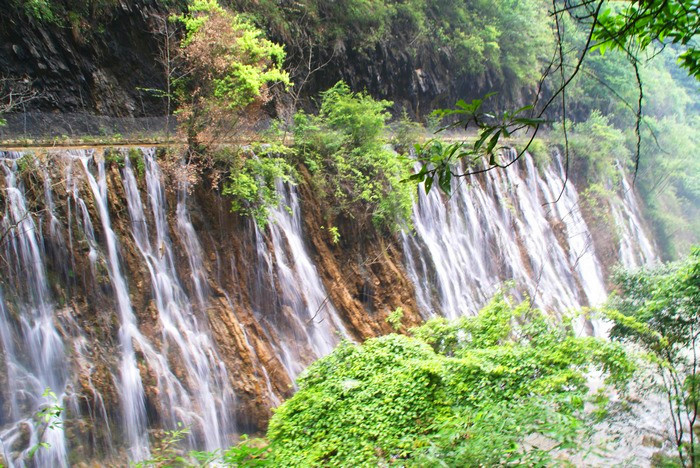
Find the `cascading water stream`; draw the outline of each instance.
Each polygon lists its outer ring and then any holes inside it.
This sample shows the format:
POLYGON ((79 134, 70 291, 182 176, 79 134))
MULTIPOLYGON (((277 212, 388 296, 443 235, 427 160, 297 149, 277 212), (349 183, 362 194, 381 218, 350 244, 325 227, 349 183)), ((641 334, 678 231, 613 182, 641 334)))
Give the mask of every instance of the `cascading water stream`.
POLYGON ((295 188, 278 181, 276 189, 281 199, 279 205, 271 211, 269 227, 271 249, 266 243, 264 235, 257 226, 253 226, 255 250, 257 255, 258 273, 254 295, 258 297, 254 302, 260 316, 266 305, 275 304, 274 320, 271 324, 278 339, 271 338, 271 343, 276 347, 277 354, 289 377, 293 379, 314 359, 330 353, 341 337, 348 337, 347 332, 321 281, 304 241, 299 200, 295 188))
POLYGON ((348 335, 322 284, 317 270, 312 261, 304 242, 300 208, 296 189, 290 185, 284 185, 278 180, 277 191, 281 196, 280 206, 272 211, 270 229, 278 279, 282 290, 283 301, 292 308, 294 318, 298 321, 299 329, 304 331, 308 342, 317 357, 323 356, 331 352, 338 341, 337 333, 344 337, 348 335))
POLYGON ((98 210, 107 251, 107 262, 110 281, 113 288, 120 320, 119 339, 122 355, 117 386, 120 392, 126 439, 129 443, 129 454, 131 459, 138 460, 147 458, 149 454, 144 388, 137 363, 134 342, 143 343, 144 341, 138 327, 129 296, 126 280, 122 274, 118 250, 118 240, 112 228, 108 209, 106 177, 104 161, 95 161, 98 171, 99 182, 88 169, 92 154, 80 154, 79 159, 83 166, 85 175, 98 210))
MULTIPOLYGON (((206 321, 199 320, 190 300, 179 282, 166 215, 167 211, 161 173, 155 160, 154 151, 144 149, 146 188, 155 228, 154 242, 150 241, 148 225, 134 172, 127 157, 123 173, 123 180, 131 222, 133 239, 148 268, 163 339, 161 355, 156 360, 161 364, 154 368, 161 370, 158 377, 162 405, 170 414, 169 427, 177 427, 177 423, 182 423, 202 437, 207 451, 222 448, 232 441, 231 434, 236 430, 228 415, 235 403, 227 372, 205 325, 206 321), (187 378, 181 383, 166 365, 166 357, 171 350, 179 355, 187 378)), ((206 301, 204 283, 197 280, 204 277, 201 271, 201 249, 186 211, 186 198, 181 198, 177 208, 178 226, 186 225, 182 232, 194 281, 198 304, 204 307, 206 301)))
POLYGON ((45 269, 42 231, 27 207, 26 195, 22 184, 18 178, 17 153, 10 153, 0 161, 0 167, 4 173, 6 211, 2 224, 4 239, 3 260, 8 263, 10 275, 2 281, 17 294, 15 320, 10 320, 4 295, 0 295, 0 336, 8 377, 11 381, 11 388, 7 389, 10 400, 10 413, 0 417, 0 424, 12 423, 9 428, 0 433, 4 458, 12 467, 16 464, 22 466, 29 456, 27 450, 17 454, 9 453, 14 442, 21 436, 22 428, 30 432, 30 444, 35 445, 39 443, 39 435, 43 433, 43 441, 48 442, 50 446, 36 455, 37 463, 44 466, 67 466, 67 450, 63 431, 58 427, 36 427, 31 416, 42 407, 55 402, 41 396, 48 387, 58 395, 58 404, 64 401, 68 372, 63 340, 55 323, 54 310, 45 269))
POLYGON ((611 203, 611 211, 619 232, 620 242, 619 254, 622 265, 627 268, 634 268, 646 265, 652 265, 658 262, 658 257, 655 252, 654 246, 644 232, 642 220, 642 214, 631 186, 621 165, 618 163, 618 171, 620 175, 621 185, 620 191, 622 203, 611 203))
POLYGON ((475 313, 503 281, 514 280, 517 289, 528 294, 536 306, 561 312, 586 304, 598 305, 605 299, 606 293, 601 271, 591 244, 591 237, 579 208, 575 186, 569 181, 562 192, 563 177, 559 160, 555 158, 557 168, 549 167, 541 177, 530 158, 526 158, 523 166, 512 166, 506 171, 492 171, 479 179, 473 177, 466 181, 453 181, 452 196, 446 197, 434 189, 427 197, 421 187, 414 211, 415 235, 403 234, 406 267, 416 286, 419 305, 428 314, 432 311, 450 317, 475 313), (553 227, 553 222, 560 226, 562 236, 558 236, 553 227), (561 192, 561 199, 556 203, 548 204, 558 198, 561 192))

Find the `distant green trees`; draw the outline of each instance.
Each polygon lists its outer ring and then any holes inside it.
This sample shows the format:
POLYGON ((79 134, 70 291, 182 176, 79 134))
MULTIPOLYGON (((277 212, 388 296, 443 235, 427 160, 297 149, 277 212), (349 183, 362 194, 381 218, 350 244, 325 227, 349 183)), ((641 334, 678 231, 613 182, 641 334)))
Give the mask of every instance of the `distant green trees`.
POLYGON ((304 0, 284 5, 274 0, 234 0, 235 5, 286 43, 298 55, 304 53, 303 49, 314 46, 314 59, 332 56, 335 50, 349 50, 366 57, 395 40, 403 41, 400 52, 415 58, 430 53, 436 58, 449 60, 454 77, 485 77, 514 85, 534 83, 538 70, 533 65, 546 54, 552 39, 546 16, 546 4, 537 0, 482 0, 467 2, 456 0, 431 1, 425 0, 339 0, 331 2, 322 0, 304 0))
POLYGON ((607 49, 617 49, 633 53, 637 50, 642 51, 657 43, 670 43, 682 46, 679 61, 690 75, 700 79, 700 50, 696 41, 700 31, 700 13, 697 2, 693 0, 643 0, 624 2, 622 7, 612 4, 606 6, 599 16, 594 31, 594 37, 597 42, 595 46, 603 52, 607 49))

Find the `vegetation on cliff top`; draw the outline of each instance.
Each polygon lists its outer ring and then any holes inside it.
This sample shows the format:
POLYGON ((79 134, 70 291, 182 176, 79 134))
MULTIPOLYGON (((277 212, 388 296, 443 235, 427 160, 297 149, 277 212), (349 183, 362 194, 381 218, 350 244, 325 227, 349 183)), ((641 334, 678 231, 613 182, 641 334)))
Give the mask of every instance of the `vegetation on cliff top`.
POLYGON ((385 132, 390 102, 376 100, 364 93, 353 93, 345 83, 340 82, 322 94, 321 106, 318 115, 310 115, 302 111, 295 115, 293 128, 295 149, 298 157, 310 170, 313 176, 311 182, 323 198, 332 221, 339 216, 343 217, 352 228, 354 238, 366 231, 370 221, 376 228, 397 231, 410 222, 414 186, 401 182, 409 176, 408 160, 389 147, 385 132))

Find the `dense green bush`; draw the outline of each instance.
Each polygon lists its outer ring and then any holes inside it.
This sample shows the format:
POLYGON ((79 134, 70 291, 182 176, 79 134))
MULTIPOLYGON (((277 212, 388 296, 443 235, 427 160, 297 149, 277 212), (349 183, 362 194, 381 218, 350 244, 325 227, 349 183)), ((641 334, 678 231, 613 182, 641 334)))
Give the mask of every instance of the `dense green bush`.
POLYGON ((674 439, 681 467, 696 467, 700 458, 695 435, 700 400, 700 377, 698 373, 697 356, 700 349, 700 334, 697 327, 700 322, 700 247, 694 247, 685 261, 632 271, 618 270, 613 278, 618 290, 608 301, 607 317, 615 323, 609 334, 613 340, 636 344, 647 353, 648 362, 654 370, 656 378, 651 380, 650 387, 665 398, 673 428, 674 439))
POLYGON ((412 205, 412 185, 402 182, 409 174, 409 163, 388 147, 384 133, 388 116, 387 109, 391 102, 375 100, 365 93, 353 93, 345 83, 340 82, 322 94, 322 103, 318 115, 310 115, 301 111, 296 114, 294 120, 294 142, 297 155, 312 173, 312 182, 324 199, 332 217, 340 215, 352 220, 361 232, 370 221, 380 229, 397 230, 409 222, 412 205))
POLYGON ((298 379, 299 391, 276 411, 270 423, 268 434, 270 443, 269 462, 279 466, 373 466, 389 464, 408 466, 489 466, 516 463, 545 463, 553 452, 527 444, 528 436, 539 435, 550 441, 558 449, 574 448, 585 427, 583 406, 588 391, 585 375, 590 366, 601 368, 608 376, 608 380, 622 388, 634 368, 620 346, 594 338, 576 338, 570 327, 558 326, 526 303, 515 306, 504 294, 499 294, 475 317, 463 318, 453 322, 435 318, 413 332, 414 337, 392 335, 368 340, 362 346, 344 342, 330 355, 316 362, 298 379))

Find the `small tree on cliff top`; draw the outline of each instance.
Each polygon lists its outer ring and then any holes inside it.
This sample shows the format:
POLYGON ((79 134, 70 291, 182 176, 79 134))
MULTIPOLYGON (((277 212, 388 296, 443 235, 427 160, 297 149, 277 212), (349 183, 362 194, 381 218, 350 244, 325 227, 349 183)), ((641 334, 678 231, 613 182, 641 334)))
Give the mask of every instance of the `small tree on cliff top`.
MULTIPOLYGON (((287 87, 290 82, 288 74, 282 70, 285 53, 283 47, 266 39, 261 31, 241 17, 221 7, 216 0, 194 0, 189 6, 187 14, 175 17, 185 28, 185 35, 180 47, 179 58, 184 65, 184 72, 175 84, 178 103, 177 113, 182 130, 186 135, 189 146, 188 164, 182 177, 194 182, 199 171, 210 170, 211 185, 217 186, 221 175, 227 174, 223 193, 232 199, 232 211, 254 216, 258 223, 265 224, 268 207, 276 205, 277 199, 274 184, 275 179, 288 177, 292 169, 282 158, 274 157, 257 159, 250 153, 216 146, 230 142, 242 128, 242 120, 252 124, 260 114, 259 108, 271 99, 271 88, 278 85, 287 87)), ((174 170, 181 171, 178 160, 174 170)))
POLYGON ((194 0, 189 7, 187 14, 176 17, 187 29, 179 51, 186 65, 185 76, 179 80, 179 106, 177 112, 192 149, 199 150, 210 147, 213 143, 230 139, 244 116, 254 116, 255 109, 269 100, 271 87, 277 84, 289 85, 289 76, 281 69, 285 54, 283 47, 264 38, 263 33, 245 20, 220 6, 216 0, 194 0))

